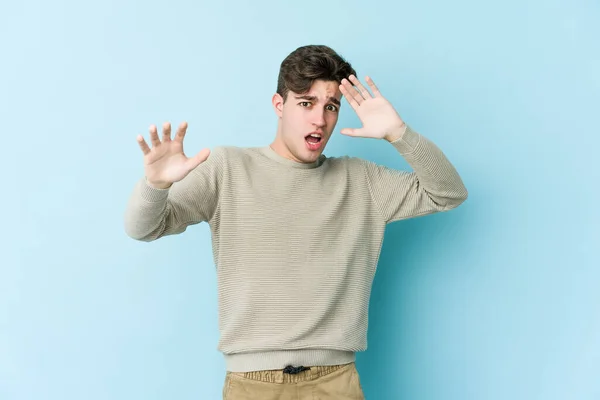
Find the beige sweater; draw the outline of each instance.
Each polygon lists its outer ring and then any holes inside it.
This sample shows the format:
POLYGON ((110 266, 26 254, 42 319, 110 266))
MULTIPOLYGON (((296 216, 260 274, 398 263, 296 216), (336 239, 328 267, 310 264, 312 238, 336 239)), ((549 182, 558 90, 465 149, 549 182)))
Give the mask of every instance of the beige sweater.
POLYGON ((126 209, 125 230, 132 238, 148 241, 183 232, 189 225, 208 221, 212 234, 212 249, 217 270, 220 338, 218 348, 225 356, 227 370, 238 372, 282 368, 288 365, 303 366, 340 364, 354 361, 356 352, 367 348, 368 303, 386 224, 398 220, 449 210, 458 206, 467 198, 467 191, 455 169, 443 154, 432 142, 408 127, 403 138, 391 143, 415 171, 398 171, 357 158, 322 158, 313 164, 300 164, 281 157, 268 146, 255 148, 220 147, 213 150, 209 158, 183 180, 164 190, 149 187, 143 178, 135 186, 126 209))

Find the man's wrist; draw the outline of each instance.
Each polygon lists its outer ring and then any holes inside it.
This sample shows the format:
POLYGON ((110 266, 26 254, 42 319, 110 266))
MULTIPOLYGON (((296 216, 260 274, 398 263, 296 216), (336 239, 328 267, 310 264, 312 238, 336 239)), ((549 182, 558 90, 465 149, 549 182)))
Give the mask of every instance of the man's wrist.
POLYGON ((146 178, 146 183, 152 188, 156 189, 163 190, 167 189, 171 187, 172 183, 163 183, 153 182, 147 179, 146 178))
POLYGON ((386 140, 391 143, 400 139, 401 139, 406 131, 407 127, 406 123, 403 122, 402 125, 395 129, 394 129, 387 134, 384 138, 386 140))

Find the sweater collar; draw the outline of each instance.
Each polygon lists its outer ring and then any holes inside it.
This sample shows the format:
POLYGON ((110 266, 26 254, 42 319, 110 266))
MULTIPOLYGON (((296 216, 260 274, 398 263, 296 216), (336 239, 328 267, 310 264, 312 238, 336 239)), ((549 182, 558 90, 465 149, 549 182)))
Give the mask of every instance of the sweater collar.
POLYGON ((271 159, 281 164, 289 166, 293 168, 306 169, 311 169, 319 167, 323 162, 326 158, 326 156, 322 154, 315 162, 309 163, 303 163, 292 160, 284 157, 275 152, 269 144, 269 146, 260 147, 261 152, 266 156, 271 159))

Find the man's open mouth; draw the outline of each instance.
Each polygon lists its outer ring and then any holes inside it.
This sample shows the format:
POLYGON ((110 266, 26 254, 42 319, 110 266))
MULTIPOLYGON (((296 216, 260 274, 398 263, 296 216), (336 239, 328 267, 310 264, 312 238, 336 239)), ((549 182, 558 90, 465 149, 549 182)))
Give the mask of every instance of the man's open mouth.
POLYGON ((321 134, 316 133, 312 133, 308 135, 305 138, 306 141, 311 144, 317 144, 321 142, 322 138, 321 134))

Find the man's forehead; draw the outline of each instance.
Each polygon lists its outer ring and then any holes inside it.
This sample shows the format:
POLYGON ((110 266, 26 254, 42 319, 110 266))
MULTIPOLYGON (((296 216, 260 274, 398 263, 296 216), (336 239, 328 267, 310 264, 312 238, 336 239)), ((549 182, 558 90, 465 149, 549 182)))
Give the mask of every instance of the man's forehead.
POLYGON ((322 89, 319 90, 311 89, 303 95, 306 95, 325 98, 328 97, 338 97, 341 95, 341 91, 337 87, 335 88, 329 88, 324 90, 322 89))
POLYGON ((305 94, 314 95, 318 96, 321 94, 329 96, 333 96, 340 93, 339 86, 339 82, 333 81, 315 80, 311 86, 305 94))

